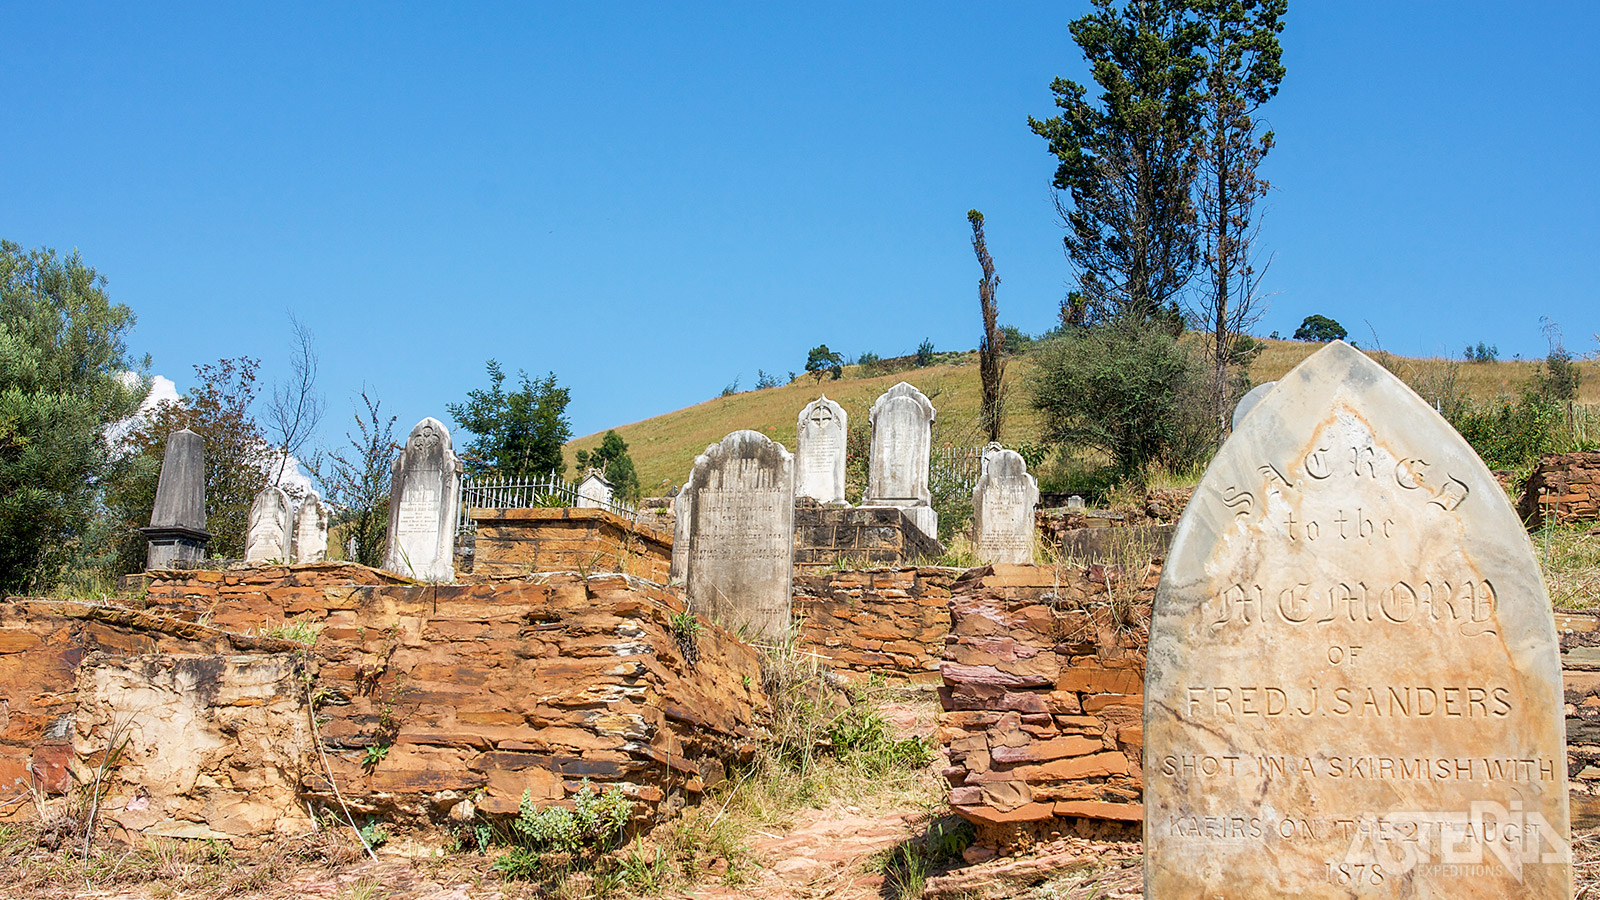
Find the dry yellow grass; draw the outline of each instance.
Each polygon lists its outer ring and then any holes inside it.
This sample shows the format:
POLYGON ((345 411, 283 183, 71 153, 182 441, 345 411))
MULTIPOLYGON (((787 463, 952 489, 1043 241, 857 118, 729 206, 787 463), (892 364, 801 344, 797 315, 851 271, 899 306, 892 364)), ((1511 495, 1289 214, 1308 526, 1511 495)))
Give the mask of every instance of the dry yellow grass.
MULTIPOLYGON (((940 415, 936 431, 961 436, 975 434, 981 391, 975 351, 928 367, 863 378, 857 367, 848 367, 842 380, 817 382, 805 376, 788 385, 720 398, 616 428, 630 448, 644 494, 658 497, 687 477, 695 456, 730 432, 743 428, 757 431, 794 450, 796 417, 803 406, 823 393, 843 405, 852 422, 865 423, 870 404, 885 390, 903 379, 929 394, 940 415)), ((1533 376, 1537 362, 1516 361, 1476 364, 1435 358, 1393 357, 1391 364, 1406 380, 1439 379, 1452 364, 1457 367, 1457 384, 1472 398, 1484 401, 1515 392, 1533 376)), ((1033 367, 1026 356, 1008 360, 1006 378, 1009 402, 1003 441, 1009 446, 1038 439, 1038 419, 1026 401, 1025 382, 1033 367)), ((1252 384, 1278 379, 1322 345, 1303 342, 1264 340, 1265 347, 1250 369, 1252 384)), ((1583 362, 1580 403, 1600 403, 1600 364, 1583 362)), ((603 431, 575 439, 567 445, 569 467, 573 466, 572 450, 597 447, 603 431)))

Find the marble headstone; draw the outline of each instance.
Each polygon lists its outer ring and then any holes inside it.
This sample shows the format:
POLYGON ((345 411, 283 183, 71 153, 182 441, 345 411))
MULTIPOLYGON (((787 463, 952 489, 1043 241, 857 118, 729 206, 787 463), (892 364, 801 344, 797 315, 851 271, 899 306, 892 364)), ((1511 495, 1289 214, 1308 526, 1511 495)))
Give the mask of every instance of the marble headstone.
POLYGON ((383 569, 425 582, 450 583, 454 581, 453 555, 455 524, 458 513, 462 465, 452 450, 449 432, 436 418, 424 418, 413 428, 399 457, 393 461, 387 545, 383 569))
POLYGON ((730 434, 696 458, 692 475, 679 497, 679 510, 688 512, 687 525, 680 519, 679 532, 686 538, 685 574, 690 608, 737 632, 742 631, 760 638, 783 640, 790 628, 794 538, 794 458, 784 447, 755 431, 741 430, 730 434))
POLYGON ((291 536, 292 520, 290 499, 280 487, 268 486, 259 492, 252 503, 248 523, 245 557, 245 562, 286 561, 291 561, 291 536))
POLYGON ((1269 381, 1254 387, 1242 397, 1236 405, 1231 421, 1231 429, 1237 429, 1246 416, 1272 389, 1278 383, 1275 381, 1269 381))
POLYGON ((802 408, 797 420, 796 475, 796 496, 813 498, 823 503, 844 503, 847 435, 847 414, 839 404, 823 396, 802 408))
POLYGON ((931 427, 937 414, 930 400, 912 385, 901 381, 875 400, 869 415, 872 431, 869 459, 868 483, 862 506, 900 506, 909 518, 928 536, 937 538, 937 516, 931 506, 929 483, 929 468, 931 453, 931 427))
POLYGON ((293 540, 293 556, 296 563, 326 562, 328 521, 326 506, 316 491, 309 491, 302 500, 296 513, 293 540))
POLYGON ((1002 449, 988 456, 989 460, 973 491, 974 521, 974 549, 979 562, 984 564, 1001 563, 1031 564, 1033 560, 1034 517, 1039 495, 1036 479, 1028 473, 1022 456, 1017 451, 1002 449))
POLYGON ((1251 411, 1212 462, 1179 524, 1156 595, 1148 654, 1144 712, 1145 896, 1153 900, 1204 898, 1569 898, 1572 891, 1562 677, 1551 609, 1526 533, 1496 480, 1461 437, 1421 399, 1387 371, 1344 342, 1332 342, 1290 372, 1251 411))
POLYGON ((210 537, 206 527, 204 441, 199 435, 185 428, 168 434, 149 527, 141 530, 147 539, 147 570, 164 569, 204 559, 210 537))
POLYGON ((987 472, 990 463, 994 456, 1004 449, 1003 445, 998 442, 990 442, 983 447, 980 452, 980 477, 987 472))
POLYGON ((692 503, 694 478, 692 470, 690 477, 673 498, 674 522, 674 538, 669 573, 669 583, 682 586, 686 582, 692 526, 693 507, 692 503))
POLYGON ((580 508, 609 508, 613 495, 613 486, 597 472, 591 469, 579 483, 576 489, 577 497, 576 506, 580 508))

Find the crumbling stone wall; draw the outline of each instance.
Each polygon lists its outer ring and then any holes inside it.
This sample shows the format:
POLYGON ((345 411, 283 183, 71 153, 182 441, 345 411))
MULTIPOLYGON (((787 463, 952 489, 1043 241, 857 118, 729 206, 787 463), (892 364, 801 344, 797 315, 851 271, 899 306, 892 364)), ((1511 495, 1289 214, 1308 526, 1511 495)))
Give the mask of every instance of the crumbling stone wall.
POLYGON ((473 509, 471 513, 476 533, 471 575, 461 580, 522 576, 536 572, 620 572, 665 585, 669 579, 672 537, 646 524, 629 521, 608 510, 593 508, 552 508, 548 509, 473 509))
POLYGON ((801 625, 799 644, 804 651, 818 655, 834 671, 855 681, 878 676, 890 681, 938 685, 940 659, 950 627, 950 586, 963 571, 943 566, 822 573, 795 576, 793 600, 801 625))
POLYGON ((1582 451, 1563 454, 1550 454, 1543 457, 1525 483, 1517 511, 1530 528, 1542 527, 1548 520, 1560 525, 1600 519, 1600 451, 1582 451))
POLYGON ((842 565, 858 569, 912 565, 939 557, 945 550, 938 541, 926 535, 897 507, 849 507, 825 505, 807 497, 795 503, 795 541, 794 564, 796 573, 813 573, 842 565))
MULTIPOLYGON (((1117 556, 1126 555, 1125 548, 1117 548, 1116 542, 1140 548, 1155 556, 1164 556, 1171 542, 1175 527, 1193 492, 1193 488, 1150 489, 1138 504, 1102 509, 1070 508, 1042 503, 1035 513, 1035 526, 1044 543, 1069 560, 1096 563, 1119 562, 1117 556)), ((1053 503, 1064 502, 1059 494, 1047 495, 1053 503)))
POLYGON ((1141 818, 1142 698, 1149 609, 1160 567, 1125 575, 1103 568, 997 565, 968 572, 951 587, 952 628, 942 665, 940 736, 949 753, 949 800, 954 810, 977 826, 979 845, 993 849, 1025 842, 1033 837, 1076 830, 1124 837, 1135 836, 1141 818))
MULTIPOLYGON (((634 815, 642 823, 699 798, 737 760, 750 757, 767 723, 758 656, 752 648, 710 623, 692 623, 678 595, 630 576, 564 574, 506 584, 419 585, 352 564, 152 573, 144 609, 9 599, 0 608, 0 784, 24 799, 30 782, 59 795, 91 775, 116 734, 131 739, 113 769, 106 813, 132 832, 225 838, 246 846, 269 833, 304 829, 307 805, 335 806, 327 770, 355 811, 406 821, 442 821, 514 814, 525 791, 537 804, 566 803, 584 780, 619 787, 635 800, 634 815), (313 646, 251 635, 290 621, 319 630, 313 646)), ((0 807, 0 816, 29 813, 30 802, 0 807)))

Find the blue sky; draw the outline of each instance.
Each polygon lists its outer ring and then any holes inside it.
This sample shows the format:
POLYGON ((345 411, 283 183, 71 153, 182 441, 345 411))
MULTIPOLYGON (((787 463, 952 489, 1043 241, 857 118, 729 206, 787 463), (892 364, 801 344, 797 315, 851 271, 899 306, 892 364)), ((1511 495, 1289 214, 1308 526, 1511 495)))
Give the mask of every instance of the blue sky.
MULTIPOLYGON (((193 364, 241 354, 260 358, 267 382, 285 374, 291 310, 316 333, 330 411, 323 436, 341 441, 354 392, 367 385, 406 427, 485 384, 484 359, 561 378, 576 435, 707 400, 734 379, 801 369, 810 346, 898 356, 929 337, 940 350, 975 347, 979 325, 967 209, 981 208, 999 273, 1001 320, 1035 333, 1051 327, 1070 276, 1048 185, 1055 165, 1025 118, 1052 114, 1051 77, 1087 78, 1066 26, 1088 3, 910 4, 273 4, 13 4, 0 13, 8 38, 0 62, 6 128, 0 144, 0 238, 81 253, 139 318, 130 346, 186 390, 193 364)), ((1539 316, 1560 322, 1574 351, 1593 352, 1600 322, 1597 240, 1600 4, 1551 1, 1533 12, 1496 3, 1292 2, 1283 40, 1288 77, 1265 113, 1279 140, 1262 171, 1274 184, 1263 232, 1271 307, 1257 332, 1289 331, 1312 312, 1338 318, 1357 340, 1410 354, 1454 356, 1479 339, 1498 344, 1503 357, 1544 355, 1539 316)))

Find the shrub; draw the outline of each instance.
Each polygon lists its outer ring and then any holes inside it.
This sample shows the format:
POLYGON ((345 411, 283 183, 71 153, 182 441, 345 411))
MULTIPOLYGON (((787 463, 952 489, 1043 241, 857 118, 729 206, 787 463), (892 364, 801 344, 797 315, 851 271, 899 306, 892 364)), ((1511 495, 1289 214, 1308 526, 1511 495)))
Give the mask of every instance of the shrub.
POLYGON ((914 355, 914 366, 919 368, 931 365, 934 360, 935 355, 935 351, 933 343, 930 339, 925 339, 918 347, 914 355))
POLYGON ((879 355, 871 351, 864 351, 858 358, 858 363, 863 373, 868 375, 877 374, 881 361, 879 355))
POLYGON ((1489 345, 1481 341, 1474 346, 1469 344, 1464 351, 1464 359, 1470 363, 1487 363, 1497 361, 1499 353, 1497 345, 1489 345))
POLYGON ((765 372, 764 370, 758 369, 758 378, 755 388, 757 390, 763 390, 777 387, 779 383, 774 375, 765 372))
POLYGON ((1123 320, 1071 332, 1046 344, 1037 354, 1039 362, 1029 384, 1032 404, 1042 414, 1045 442, 1062 447, 1088 445, 1106 452, 1117 475, 1140 480, 1149 464, 1160 462, 1172 468, 1189 468, 1214 446, 1216 422, 1209 412, 1209 375, 1204 360, 1160 325, 1123 320))

